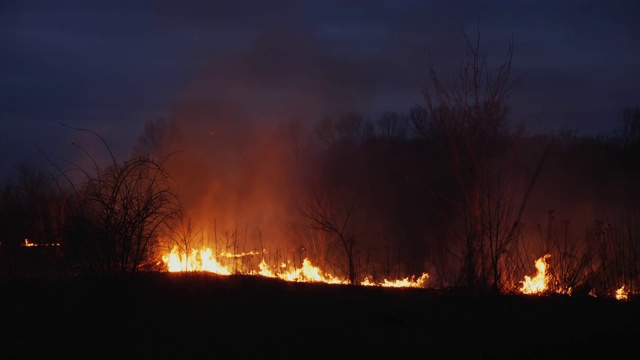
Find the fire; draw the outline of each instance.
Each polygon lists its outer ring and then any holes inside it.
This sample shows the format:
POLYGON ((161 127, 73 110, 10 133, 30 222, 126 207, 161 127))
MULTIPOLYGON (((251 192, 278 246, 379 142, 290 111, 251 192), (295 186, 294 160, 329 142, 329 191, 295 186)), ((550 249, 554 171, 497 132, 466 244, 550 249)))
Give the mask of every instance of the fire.
POLYGON ((429 278, 429 273, 423 273, 419 278, 415 280, 406 278, 399 280, 394 280, 392 281, 385 279, 381 285, 385 287, 426 287, 426 284, 429 278))
POLYGON ((23 247, 28 247, 47 246, 51 246, 56 247, 61 245, 58 243, 35 243, 31 242, 28 238, 25 238, 23 242, 19 245, 23 247))
POLYGON ((280 274, 280 278, 284 280, 290 281, 301 282, 323 282, 333 284, 346 284, 349 282, 347 280, 335 277, 328 274, 324 274, 319 268, 311 264, 309 259, 305 258, 301 268, 291 270, 280 274))
POLYGON ((532 278, 528 276, 525 276, 525 280, 522 282, 522 286, 519 290, 524 294, 540 294, 544 292, 547 288, 548 280, 546 273, 546 269, 548 265, 546 261, 550 256, 550 254, 547 254, 542 257, 536 260, 535 265, 537 272, 536 276, 532 278))
POLYGON ((627 291, 623 288, 626 286, 622 285, 619 289, 616 290, 615 294, 615 298, 618 300, 628 300, 628 291, 627 291))
MULTIPOLYGON (((525 280, 521 282, 520 292, 524 294, 542 294, 549 291, 548 286, 550 279, 547 273, 548 265, 547 260, 551 255, 547 254, 536 260, 535 265, 538 273, 532 278, 528 276, 525 276, 525 280)), ((626 290, 624 285, 616 290, 614 295, 617 300, 628 300, 629 292, 626 290)), ((556 286, 556 293, 570 296, 572 292, 572 287, 565 288, 556 286)), ((588 294, 590 296, 597 297, 595 289, 591 289, 588 294)))
MULTIPOLYGON (((223 275, 230 275, 236 273, 276 278, 291 282, 318 282, 332 284, 349 284, 348 279, 334 276, 323 271, 318 267, 312 264, 311 260, 307 258, 303 260, 301 266, 297 268, 282 262, 278 268, 270 267, 263 258, 258 265, 258 270, 243 271, 226 266, 221 263, 210 248, 204 247, 200 249, 193 249, 188 255, 181 251, 175 246, 170 253, 161 256, 169 272, 202 271, 223 275)), ((425 273, 416 279, 409 277, 397 280, 385 280, 381 283, 375 283, 367 277, 359 284, 365 286, 406 287, 425 288, 430 274, 425 273)), ((260 254, 257 252, 251 252, 242 254, 222 253, 218 257, 236 259, 260 254)))
POLYGON ((272 278, 276 277, 276 276, 266 263, 264 259, 263 258, 259 265, 260 272, 259 270, 258 275, 264 276, 267 277, 272 277, 272 278))
POLYGON ((223 275, 230 275, 232 272, 225 266, 219 264, 211 249, 207 248, 203 248, 198 250, 194 249, 188 254, 180 253, 178 248, 174 247, 170 253, 163 256, 162 259, 170 272, 199 271, 205 271, 223 275))

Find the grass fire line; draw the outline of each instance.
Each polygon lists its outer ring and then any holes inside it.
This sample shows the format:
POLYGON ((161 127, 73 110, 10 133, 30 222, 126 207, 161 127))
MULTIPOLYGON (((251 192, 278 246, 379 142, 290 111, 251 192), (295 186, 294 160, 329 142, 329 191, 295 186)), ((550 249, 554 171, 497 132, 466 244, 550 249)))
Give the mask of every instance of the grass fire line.
MULTIPOLYGON (((290 282, 314 282, 330 284, 350 284, 348 279, 331 275, 312 263, 310 259, 305 258, 300 266, 296 267, 291 264, 283 263, 279 266, 269 266, 263 257, 256 269, 246 270, 244 266, 237 267, 237 260, 259 255, 259 252, 235 253, 222 252, 216 256, 211 248, 205 247, 198 249, 193 249, 188 253, 179 250, 177 246, 168 253, 161 256, 168 272, 208 272, 220 275, 226 275, 239 274, 275 278, 290 282), (228 266, 229 258, 233 264, 228 266)), ((551 277, 548 271, 550 254, 546 254, 535 261, 536 275, 532 277, 526 275, 518 290, 521 294, 530 295, 542 295, 551 292, 570 296, 572 292, 571 287, 556 286, 554 290, 550 290, 551 277)), ((428 288, 429 274, 425 273, 418 277, 413 276, 394 280, 385 279, 381 282, 375 282, 369 277, 365 277, 358 285, 365 286, 372 286, 406 288, 428 288)), ((629 293, 621 285, 612 296, 619 300, 628 300, 629 293)), ((595 297, 597 295, 593 291, 588 294, 595 297)))
MULTIPOLYGON (((331 284, 350 284, 348 279, 331 275, 313 264, 310 259, 305 258, 299 268, 286 263, 281 263, 279 267, 269 266, 263 258, 256 269, 245 270, 236 266, 234 261, 232 265, 223 265, 230 257, 233 261, 248 256, 259 255, 255 252, 236 254, 222 253, 216 256, 213 250, 207 247, 203 247, 199 249, 192 249, 188 254, 175 247, 170 252, 161 257, 169 272, 194 272, 198 271, 214 273, 220 275, 226 275, 239 274, 269 277, 291 282, 317 282, 331 284)), ((429 273, 424 273, 416 278, 415 276, 392 280, 385 279, 381 282, 376 282, 367 276, 358 284, 364 286, 427 288, 429 273)))
MULTIPOLYGON (((522 294, 539 295, 547 294, 551 292, 564 295, 571 295, 573 288, 560 285, 556 285, 555 289, 550 289, 549 284, 553 282, 547 270, 550 266, 548 260, 551 256, 550 254, 546 254, 534 261, 537 272, 534 277, 526 276, 524 281, 521 281, 521 286, 519 290, 522 294)), ((629 292, 626 290, 624 284, 620 288, 616 289, 613 295, 617 300, 629 300, 629 292)), ((593 297, 597 297, 595 290, 592 289, 588 295, 593 297)))
MULTIPOLYGON (((300 266, 296 267, 290 264, 282 263, 278 266, 269 266, 263 257, 256 269, 246 270, 241 267, 236 266, 236 260, 248 257, 259 255, 259 252, 237 253, 221 253, 216 255, 212 249, 205 246, 199 249, 193 249, 188 253, 179 250, 177 246, 168 253, 161 256, 168 272, 207 272, 219 275, 229 275, 236 274, 269 277, 291 282, 315 282, 329 284, 349 284, 349 280, 345 278, 331 275, 312 263, 310 259, 305 258, 300 266), (230 258, 233 265, 226 264, 230 258)), ((526 295, 542 295, 551 292, 549 285, 552 281, 548 271, 550 254, 546 254, 535 261, 535 265, 537 272, 533 277, 525 276, 518 291, 526 295)), ((366 277, 357 285, 366 286, 374 286, 404 288, 428 288, 429 274, 424 273, 418 277, 413 276, 394 280, 385 279, 381 282, 375 282, 370 277, 366 277)), ((612 296, 619 300, 628 300, 629 294, 622 285, 612 296)), ((552 292, 570 296, 572 292, 571 287, 556 286, 552 292)), ((595 297, 595 292, 591 291, 589 295, 595 297)))

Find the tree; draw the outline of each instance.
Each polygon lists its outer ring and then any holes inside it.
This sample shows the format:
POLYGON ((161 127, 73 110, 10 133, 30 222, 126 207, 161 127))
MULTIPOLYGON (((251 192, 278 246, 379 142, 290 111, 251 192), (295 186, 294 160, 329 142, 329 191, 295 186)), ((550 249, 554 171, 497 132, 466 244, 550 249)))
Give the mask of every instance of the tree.
POLYGON ((460 276, 458 280, 469 289, 484 289, 490 287, 499 292, 505 285, 504 271, 512 269, 514 265, 509 256, 516 251, 521 215, 525 205, 527 196, 539 171, 539 167, 535 170, 530 182, 524 183, 516 165, 523 160, 519 158, 517 138, 521 137, 523 127, 510 127, 507 121, 509 112, 507 101, 518 86, 519 78, 512 77, 513 42, 510 38, 502 63, 494 69, 489 67, 486 54, 480 47, 480 32, 478 28, 475 42, 463 31, 467 51, 465 59, 458 70, 450 77, 444 77, 438 72, 432 57, 428 56, 428 79, 424 89, 425 106, 414 111, 410 117, 416 133, 445 149, 458 190, 456 198, 442 198, 454 204, 457 214, 457 220, 448 224, 455 241, 453 251, 460 276))
MULTIPOLYGON (((0 245, 6 257, 4 262, 7 266, 10 275, 24 275, 36 267, 45 265, 36 263, 50 260, 45 258, 21 258, 19 249, 29 243, 35 246, 50 246, 47 251, 30 251, 29 254, 44 253, 55 256, 60 250, 52 248, 58 246, 60 241, 61 229, 65 216, 61 195, 57 191, 52 177, 47 175, 33 164, 28 162, 19 162, 15 168, 15 174, 6 178, 0 190, 0 245)), ((40 269, 47 271, 54 269, 40 269)))
POLYGON ((623 150, 627 150, 640 148, 640 108, 625 108, 619 116, 619 122, 618 127, 615 131, 615 135, 623 150))
POLYGON ((176 127, 176 122, 165 118, 156 118, 156 119, 145 121, 142 133, 139 135, 137 144, 134 147, 134 156, 147 157, 157 160, 163 159, 173 152, 171 148, 175 141, 182 137, 180 130, 176 127))
POLYGON ((157 162, 145 156, 134 157, 122 163, 117 162, 103 138, 96 133, 85 129, 75 129, 88 132, 101 139, 111 154, 111 165, 91 176, 85 169, 77 169, 86 175, 85 183, 76 188, 73 215, 67 225, 67 234, 71 253, 81 270, 107 274, 118 274, 135 273, 156 258, 161 235, 169 221, 174 220, 182 215, 182 207, 173 181, 161 162, 157 162))
POLYGON ((369 122, 365 120, 361 114, 357 113, 344 113, 337 117, 327 117, 318 122, 313 129, 315 139, 321 147, 327 148, 337 144, 344 145, 354 145, 359 143, 364 140, 367 136, 371 136, 371 130, 369 122))
POLYGON ((300 210, 302 215, 308 222, 311 228, 328 233, 334 238, 342 249, 347 263, 347 273, 350 284, 356 284, 358 276, 357 259, 357 241, 361 233, 356 213, 358 204, 358 199, 339 192, 338 189, 328 189, 316 181, 310 187, 306 205, 300 210))
MULTIPOLYGON (((358 245, 365 233, 363 228, 367 217, 367 209, 364 209, 362 199, 364 192, 365 182, 369 180, 366 174, 367 159, 365 145, 374 139, 372 124, 357 113, 346 113, 336 118, 326 118, 315 125, 312 134, 314 148, 307 153, 306 164, 301 175, 303 198, 302 205, 298 206, 304 223, 311 230, 325 232, 329 237, 329 247, 333 249, 338 244, 342 258, 346 264, 346 273, 351 283, 355 283, 358 276, 359 268, 358 245)), ((332 251, 327 250, 326 255, 333 256, 332 251)), ((315 239, 326 239, 320 236, 315 239)))
POLYGON ((385 112, 378 118, 377 123, 378 127, 381 131, 384 138, 391 139, 405 140, 407 133, 408 117, 402 114, 395 112, 385 112))

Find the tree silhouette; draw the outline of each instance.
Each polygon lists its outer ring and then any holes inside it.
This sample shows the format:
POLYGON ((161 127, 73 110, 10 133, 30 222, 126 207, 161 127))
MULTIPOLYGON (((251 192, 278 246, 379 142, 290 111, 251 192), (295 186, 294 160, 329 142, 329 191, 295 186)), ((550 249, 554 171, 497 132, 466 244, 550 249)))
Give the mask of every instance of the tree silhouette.
POLYGON ((71 215, 66 230, 68 244, 73 260, 80 270, 105 274, 122 274, 133 273, 152 265, 157 258, 157 252, 161 235, 167 224, 182 215, 182 207, 173 180, 163 166, 163 162, 157 162, 145 156, 134 157, 120 164, 112 154, 106 141, 96 133, 85 129, 75 129, 93 134, 103 142, 111 155, 111 164, 102 170, 97 167, 96 175, 92 175, 85 169, 76 169, 85 175, 85 182, 73 188, 75 189, 71 215))
MULTIPOLYGON (((4 179, 0 192, 0 245, 5 256, 4 264, 9 274, 13 276, 32 275, 34 271, 42 273, 56 270, 50 266, 40 269, 40 265, 21 257, 21 248, 28 244, 50 247, 41 253, 48 255, 55 256, 61 251, 57 248, 60 243, 62 227, 66 214, 61 194, 57 192, 54 179, 29 162, 18 162, 15 168, 15 174, 4 179)), ((56 259, 39 258, 38 261, 48 262, 56 259)))
POLYGON ((539 170, 535 171, 529 183, 523 182, 516 166, 521 160, 518 155, 518 140, 522 135, 522 127, 510 126, 508 122, 509 109, 507 101, 517 88, 520 79, 512 75, 513 41, 509 40, 503 61, 494 69, 489 66, 486 53, 482 49, 480 43, 480 31, 478 27, 475 42, 463 31, 467 53, 459 69, 449 77, 440 74, 431 56, 427 56, 428 70, 428 79, 424 89, 425 107, 412 112, 411 118, 416 132, 446 150, 449 165, 457 186, 457 196, 442 199, 453 204, 458 215, 448 224, 454 240, 452 252, 457 257, 460 270, 460 284, 470 289, 483 289, 489 287, 500 292, 505 285, 505 271, 510 271, 515 265, 508 255, 516 251, 519 234, 520 218, 525 205, 528 191, 535 181, 539 170))

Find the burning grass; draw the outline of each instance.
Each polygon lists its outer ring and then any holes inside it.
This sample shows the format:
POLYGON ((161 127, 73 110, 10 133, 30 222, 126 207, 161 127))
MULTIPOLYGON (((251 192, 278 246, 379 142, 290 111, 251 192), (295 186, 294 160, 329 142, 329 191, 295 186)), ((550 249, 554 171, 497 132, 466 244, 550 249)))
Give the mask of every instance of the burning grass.
MULTIPOLYGON (((276 266, 268 265, 263 256, 257 265, 252 268, 246 260, 265 254, 260 252, 232 253, 222 252, 216 255, 212 248, 204 247, 197 249, 192 249, 188 254, 175 247, 170 252, 163 255, 162 260, 168 272, 172 273, 189 272, 203 272, 226 276, 233 275, 247 275, 278 279, 290 282, 319 283, 332 284, 350 284, 348 279, 330 274, 312 263, 310 259, 304 258, 299 266, 288 262, 283 262, 276 266)), ((557 281, 549 271, 551 254, 546 254, 535 261, 536 274, 532 276, 525 275, 516 292, 526 295, 543 295, 556 294, 572 296, 573 289, 557 281)), ((424 273, 418 277, 414 276, 391 280, 387 279, 377 282, 368 276, 355 285, 366 286, 406 288, 429 288, 429 273, 424 273)), ((623 285, 614 292, 604 296, 620 300, 629 300, 630 293, 623 285)), ((596 297, 595 289, 591 289, 587 295, 596 297)))
MULTIPOLYGON (((180 251, 176 246, 170 252, 162 256, 163 262, 169 272, 188 272, 197 271, 208 272, 220 275, 229 275, 233 274, 252 275, 279 279, 292 282, 312 282, 332 284, 350 284, 348 279, 330 274, 313 264, 309 258, 304 258, 299 267, 294 264, 282 262, 277 266, 270 266, 263 257, 256 268, 250 269, 245 262, 238 265, 237 260, 247 257, 252 257, 260 254, 256 252, 243 253, 237 254, 224 252, 216 255, 211 248, 205 247, 198 249, 193 249, 188 253, 180 251)), ((364 286, 401 287, 426 288, 429 277, 429 273, 424 273, 416 278, 415 276, 392 280, 384 279, 380 282, 376 282, 367 276, 357 284, 364 286)))

